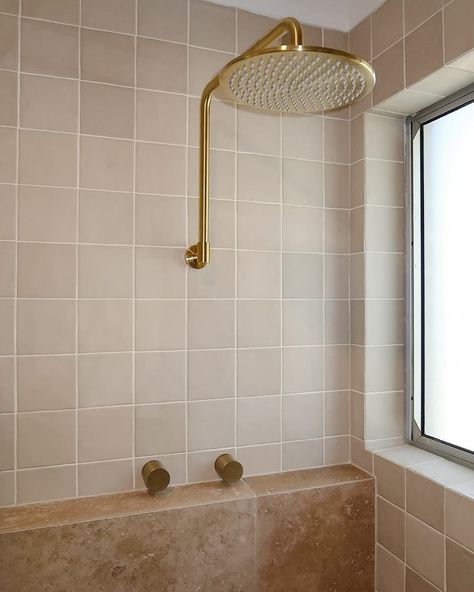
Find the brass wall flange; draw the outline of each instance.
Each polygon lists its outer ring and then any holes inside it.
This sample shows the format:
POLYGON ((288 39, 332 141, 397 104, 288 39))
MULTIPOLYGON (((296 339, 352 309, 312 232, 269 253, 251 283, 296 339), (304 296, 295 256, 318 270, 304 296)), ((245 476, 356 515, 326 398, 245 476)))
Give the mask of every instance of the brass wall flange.
POLYGON ((164 492, 170 483, 170 474, 164 467, 160 461, 156 460, 149 460, 142 468, 142 476, 146 487, 150 495, 157 495, 164 492))
POLYGON ((243 468, 242 464, 233 458, 230 454, 225 453, 216 458, 214 467, 217 473, 225 483, 229 485, 238 481, 242 478, 243 472, 243 468))

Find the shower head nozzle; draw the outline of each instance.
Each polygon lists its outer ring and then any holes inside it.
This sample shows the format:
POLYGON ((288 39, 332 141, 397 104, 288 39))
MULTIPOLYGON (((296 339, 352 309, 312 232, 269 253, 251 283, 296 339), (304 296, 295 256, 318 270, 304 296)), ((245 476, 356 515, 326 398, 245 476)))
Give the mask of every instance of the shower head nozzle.
POLYGON ((298 45, 292 46, 283 45, 245 54, 231 61, 224 67, 219 76, 220 88, 224 95, 232 101, 258 109, 270 111, 307 114, 340 109, 367 95, 372 89, 375 83, 375 72, 366 61, 346 52, 328 48, 298 45))

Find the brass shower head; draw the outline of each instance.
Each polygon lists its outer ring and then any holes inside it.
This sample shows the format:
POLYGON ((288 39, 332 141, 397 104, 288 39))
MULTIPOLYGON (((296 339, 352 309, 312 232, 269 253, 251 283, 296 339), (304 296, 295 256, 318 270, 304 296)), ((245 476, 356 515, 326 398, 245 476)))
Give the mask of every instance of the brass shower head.
POLYGON ((300 45, 295 46, 283 45, 278 47, 267 48, 238 57, 227 64, 219 74, 220 89, 225 98, 253 108, 270 111, 307 114, 340 109, 367 95, 373 88, 375 81, 374 71, 368 63, 352 54, 343 51, 326 48, 300 45))

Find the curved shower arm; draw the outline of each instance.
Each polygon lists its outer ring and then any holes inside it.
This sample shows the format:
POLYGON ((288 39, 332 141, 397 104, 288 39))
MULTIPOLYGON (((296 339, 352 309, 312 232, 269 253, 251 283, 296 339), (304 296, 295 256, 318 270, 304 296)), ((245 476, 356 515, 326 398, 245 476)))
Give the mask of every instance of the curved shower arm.
MULTIPOLYGON (((206 266, 210 260, 209 221, 209 175, 210 153, 210 109, 213 92, 219 87, 219 75, 216 75, 205 87, 202 94, 200 106, 200 160, 199 164, 200 176, 199 183, 200 187, 199 200, 199 241, 186 250, 185 259, 186 263, 197 270, 206 266)), ((287 17, 281 21, 272 30, 241 54, 240 57, 250 54, 266 47, 286 34, 290 35, 292 45, 303 45, 303 33, 301 25, 297 20, 291 17, 287 17)))

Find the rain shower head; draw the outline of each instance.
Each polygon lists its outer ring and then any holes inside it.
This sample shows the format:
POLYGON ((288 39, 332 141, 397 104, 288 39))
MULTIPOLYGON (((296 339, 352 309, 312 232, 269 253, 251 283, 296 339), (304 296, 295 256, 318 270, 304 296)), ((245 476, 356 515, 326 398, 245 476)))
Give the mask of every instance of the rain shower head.
POLYGON ((374 71, 368 63, 352 54, 334 49, 300 45, 295 46, 284 45, 277 47, 268 48, 240 56, 228 63, 219 74, 219 85, 221 93, 227 98, 240 104, 267 111, 271 111, 307 114, 340 109, 367 95, 373 88, 375 81, 374 71))

